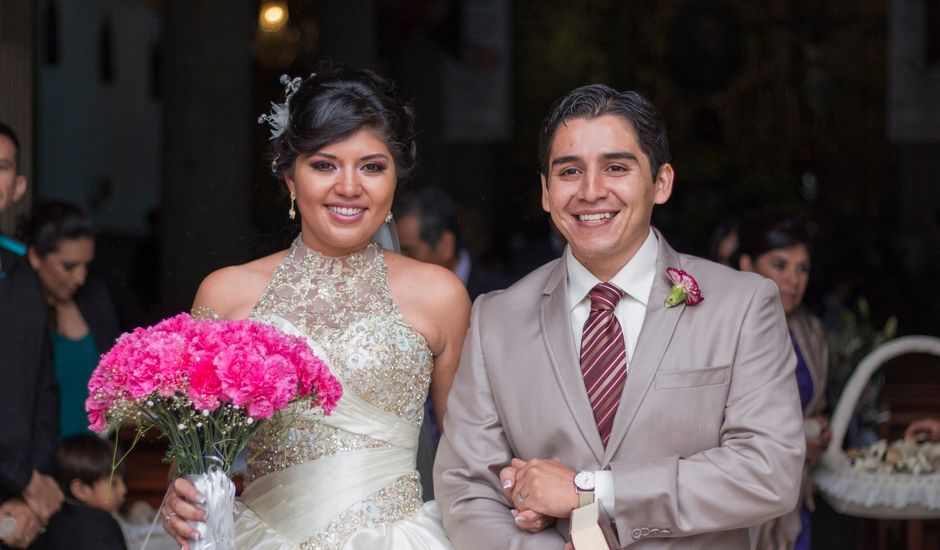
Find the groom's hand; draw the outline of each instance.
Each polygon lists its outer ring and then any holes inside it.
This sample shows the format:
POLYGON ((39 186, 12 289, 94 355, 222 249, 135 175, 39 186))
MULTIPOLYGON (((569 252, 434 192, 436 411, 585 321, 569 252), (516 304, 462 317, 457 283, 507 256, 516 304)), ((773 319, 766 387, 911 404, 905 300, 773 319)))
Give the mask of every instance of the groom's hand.
MULTIPOLYGON (((554 524, 556 518, 530 510, 519 511, 512 507, 511 512, 517 525, 520 529, 530 533, 537 533, 554 524)), ((507 466, 500 471, 499 477, 504 493, 509 500, 512 501, 512 489, 515 482, 515 478, 518 468, 511 466, 507 466)))
POLYGON ((510 497, 519 511, 531 510, 551 517, 560 518, 570 517, 572 510, 578 506, 578 499, 573 482, 576 472, 559 462, 545 459, 534 459, 524 461, 514 458, 509 466, 516 470, 510 497))
MULTIPOLYGON (((521 511, 511 508, 510 510, 518 528, 529 533, 536 533, 555 523, 555 518, 547 516, 531 510, 525 510, 521 511)), ((499 471, 499 481, 502 485, 507 499, 512 503, 512 487, 516 482, 516 472, 520 469, 507 466, 499 471)))

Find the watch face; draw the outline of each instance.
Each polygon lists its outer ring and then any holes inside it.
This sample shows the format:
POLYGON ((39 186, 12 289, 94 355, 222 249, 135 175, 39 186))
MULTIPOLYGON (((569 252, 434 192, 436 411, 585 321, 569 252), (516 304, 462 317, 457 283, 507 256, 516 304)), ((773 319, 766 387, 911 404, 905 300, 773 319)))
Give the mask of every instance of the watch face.
POLYGON ((574 479, 574 482, 577 488, 582 491, 593 491, 595 488, 595 477, 593 472, 583 471, 577 474, 574 479))

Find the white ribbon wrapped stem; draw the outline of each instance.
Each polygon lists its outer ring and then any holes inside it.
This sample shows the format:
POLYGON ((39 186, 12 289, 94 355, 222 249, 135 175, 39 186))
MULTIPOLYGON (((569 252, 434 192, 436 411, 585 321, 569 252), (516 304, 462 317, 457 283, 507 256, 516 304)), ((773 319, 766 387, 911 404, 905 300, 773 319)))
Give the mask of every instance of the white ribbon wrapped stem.
POLYGON ((235 550, 234 508, 235 490, 234 484, 221 469, 213 467, 208 473, 185 476, 207 500, 200 507, 207 512, 206 522, 187 522, 200 532, 201 538, 197 541, 190 541, 190 549, 195 550, 235 550))

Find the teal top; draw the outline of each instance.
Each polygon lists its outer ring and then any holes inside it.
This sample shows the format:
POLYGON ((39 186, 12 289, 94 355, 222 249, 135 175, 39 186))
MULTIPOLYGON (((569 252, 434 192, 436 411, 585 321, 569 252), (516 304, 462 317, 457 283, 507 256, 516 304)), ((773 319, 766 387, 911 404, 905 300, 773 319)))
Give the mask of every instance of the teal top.
POLYGON ((84 433, 91 433, 88 428, 89 422, 85 407, 85 402, 88 396, 88 383, 99 358, 97 347, 90 332, 80 339, 72 340, 55 331, 51 332, 55 370, 60 392, 60 434, 62 438, 84 433))

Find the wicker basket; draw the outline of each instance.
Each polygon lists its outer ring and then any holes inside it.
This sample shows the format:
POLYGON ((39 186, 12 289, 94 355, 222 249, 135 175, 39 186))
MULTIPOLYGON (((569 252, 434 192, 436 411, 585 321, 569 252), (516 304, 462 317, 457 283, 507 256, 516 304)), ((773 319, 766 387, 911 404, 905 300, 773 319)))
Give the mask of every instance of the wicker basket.
POLYGON ((825 499, 839 512, 848 515, 880 519, 927 519, 940 518, 940 472, 924 475, 897 473, 868 473, 851 468, 842 447, 848 424, 860 397, 871 376, 887 361, 904 354, 922 353, 940 356, 940 338, 928 336, 906 336, 883 344, 864 357, 847 383, 831 420, 832 441, 811 476, 825 499))

